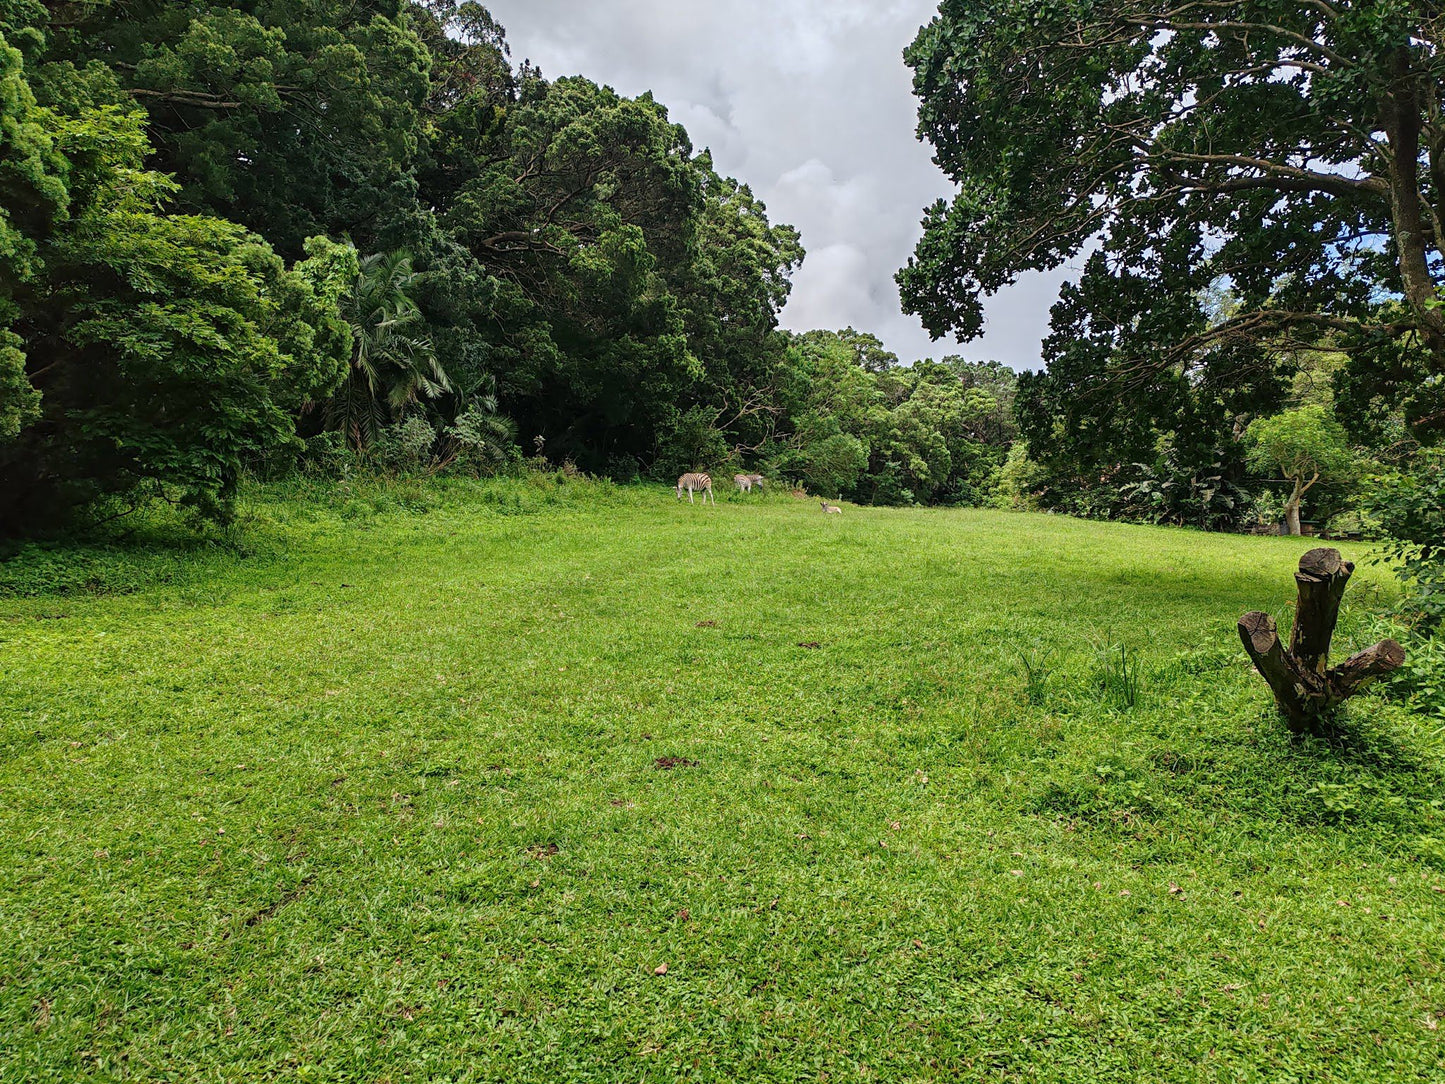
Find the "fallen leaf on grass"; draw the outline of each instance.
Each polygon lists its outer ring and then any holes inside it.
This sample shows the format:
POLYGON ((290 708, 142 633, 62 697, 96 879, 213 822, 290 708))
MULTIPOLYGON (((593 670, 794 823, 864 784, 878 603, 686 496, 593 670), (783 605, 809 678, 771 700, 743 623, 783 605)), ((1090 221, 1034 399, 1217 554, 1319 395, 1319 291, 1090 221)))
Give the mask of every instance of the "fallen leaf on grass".
POLYGON ((821 643, 814 641, 809 642, 799 642, 797 646, 805 649, 814 650, 821 648, 821 643))
POLYGON ((655 768, 662 770, 671 770, 677 767, 693 767, 698 766, 698 761, 683 757, 676 757, 666 756, 657 758, 654 763, 655 768))
POLYGON ((654 969, 654 974, 659 976, 667 974, 668 966, 666 963, 662 963, 654 969))

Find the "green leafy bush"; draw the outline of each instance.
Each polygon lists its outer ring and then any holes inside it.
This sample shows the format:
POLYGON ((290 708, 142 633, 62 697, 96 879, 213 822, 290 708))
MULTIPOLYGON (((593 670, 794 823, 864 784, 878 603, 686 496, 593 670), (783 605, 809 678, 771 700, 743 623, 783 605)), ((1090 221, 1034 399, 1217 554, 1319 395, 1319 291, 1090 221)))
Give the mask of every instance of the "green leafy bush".
POLYGON ((432 450, 437 440, 437 432, 421 414, 411 414, 398 423, 380 430, 369 452, 370 457, 384 470, 405 474, 419 472, 433 464, 432 450))
POLYGON ((990 506, 1021 511, 1036 511, 1039 507, 1039 494, 1046 483, 1046 473, 1042 467, 1030 458, 1026 442, 1017 439, 1010 448, 1006 459, 996 474, 989 501, 990 506))
POLYGON ((1371 478, 1367 491, 1364 510, 1376 520, 1389 539, 1386 548, 1408 593, 1403 607, 1425 627, 1433 629, 1445 618, 1445 450, 1429 450, 1419 453, 1407 467, 1371 478))
POLYGON ((482 404, 473 403, 442 431, 451 463, 456 469, 475 474, 493 473, 507 463, 520 458, 520 452, 515 443, 517 433, 515 423, 482 404))

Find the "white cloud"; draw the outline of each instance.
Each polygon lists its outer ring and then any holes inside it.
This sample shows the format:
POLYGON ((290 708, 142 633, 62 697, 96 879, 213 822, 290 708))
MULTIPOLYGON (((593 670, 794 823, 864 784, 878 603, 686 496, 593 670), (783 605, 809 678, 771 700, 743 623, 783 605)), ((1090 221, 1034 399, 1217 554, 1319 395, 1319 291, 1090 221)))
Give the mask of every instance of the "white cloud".
POLYGON ((869 257, 860 249, 848 244, 836 244, 811 253, 796 277, 794 295, 787 313, 787 324, 795 330, 822 328, 838 329, 856 323, 855 314, 876 308, 873 286, 869 279, 869 257))
POLYGON ((688 129, 697 147, 711 146, 718 169, 748 183, 768 204, 771 218, 798 226, 809 255, 783 319, 790 328, 853 326, 875 332, 905 359, 948 353, 997 358, 1018 366, 1034 365, 1060 275, 1035 276, 992 301, 986 337, 960 348, 950 340, 932 345, 916 318, 901 314, 893 275, 913 251, 923 208, 950 188, 914 134, 916 105, 902 51, 936 10, 936 0, 717 0, 707 3, 662 0, 488 0, 487 6, 506 27, 515 57, 532 59, 549 77, 581 73, 631 96, 650 89, 688 129))

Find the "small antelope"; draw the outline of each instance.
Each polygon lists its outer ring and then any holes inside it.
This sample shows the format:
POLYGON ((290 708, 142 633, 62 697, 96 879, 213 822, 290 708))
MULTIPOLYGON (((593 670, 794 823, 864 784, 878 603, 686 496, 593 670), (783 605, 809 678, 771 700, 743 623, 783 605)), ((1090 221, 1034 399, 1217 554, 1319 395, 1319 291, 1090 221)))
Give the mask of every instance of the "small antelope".
POLYGON ((755 486, 760 488, 764 485, 764 480, 763 476, 756 474, 736 474, 733 479, 738 489, 744 493, 750 493, 755 486))
POLYGON ((704 494, 704 504, 710 496, 715 505, 716 501, 711 476, 705 473, 686 473, 679 477, 676 488, 677 499, 680 499, 684 490, 688 491, 689 503, 694 503, 694 493, 701 490, 704 494))
POLYGON ((826 500, 821 500, 821 507, 824 514, 842 514, 842 507, 828 503, 826 500))

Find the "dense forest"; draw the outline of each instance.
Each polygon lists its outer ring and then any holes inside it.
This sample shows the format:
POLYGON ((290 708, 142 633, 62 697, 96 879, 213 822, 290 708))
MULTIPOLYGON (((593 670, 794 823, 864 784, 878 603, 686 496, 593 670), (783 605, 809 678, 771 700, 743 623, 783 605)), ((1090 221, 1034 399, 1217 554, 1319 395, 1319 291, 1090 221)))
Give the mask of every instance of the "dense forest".
POLYGON ((721 175, 650 95, 631 100, 581 77, 549 80, 532 66, 512 64, 503 30, 479 4, 446 2, 41 3, 0 2, 3 128, 0 140, 0 327, 4 328, 0 520, 7 532, 34 532, 84 510, 123 509, 159 496, 223 516, 242 471, 347 470, 352 464, 489 471, 525 455, 623 480, 748 465, 834 495, 891 503, 981 500, 1012 439, 1012 373, 951 359, 904 369, 874 336, 850 330, 789 335, 777 323, 803 252, 796 230, 774 223, 747 185, 721 175))

